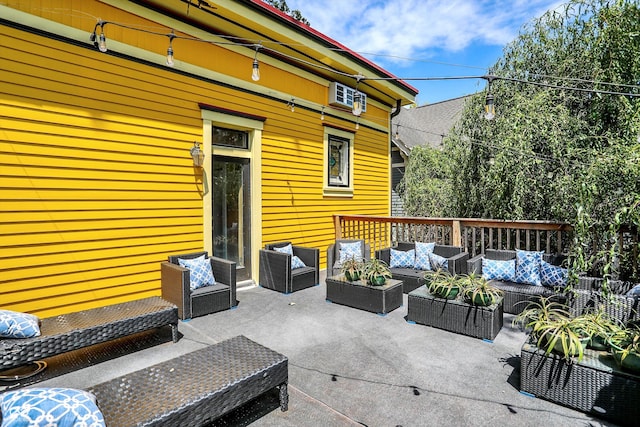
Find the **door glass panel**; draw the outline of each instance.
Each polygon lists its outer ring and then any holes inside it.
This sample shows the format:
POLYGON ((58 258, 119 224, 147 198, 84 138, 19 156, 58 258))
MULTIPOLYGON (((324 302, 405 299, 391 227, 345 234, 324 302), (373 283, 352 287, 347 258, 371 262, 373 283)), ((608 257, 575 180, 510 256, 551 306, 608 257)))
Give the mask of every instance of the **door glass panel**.
POLYGON ((212 168, 213 174, 212 208, 213 252, 214 256, 237 262, 237 280, 247 280, 250 276, 250 229, 249 212, 248 161, 242 159, 228 158, 214 155, 212 168))

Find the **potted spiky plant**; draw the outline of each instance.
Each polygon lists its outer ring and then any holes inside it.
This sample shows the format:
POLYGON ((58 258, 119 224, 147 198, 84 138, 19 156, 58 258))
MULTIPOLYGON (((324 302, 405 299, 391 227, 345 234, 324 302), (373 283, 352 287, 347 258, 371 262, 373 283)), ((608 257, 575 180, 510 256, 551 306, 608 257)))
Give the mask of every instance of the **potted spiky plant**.
POLYGON ((542 297, 539 301, 533 301, 519 314, 514 318, 513 322, 531 330, 531 335, 537 347, 545 351, 545 356, 553 352, 562 356, 565 360, 570 361, 576 356, 578 360, 582 360, 585 348, 591 337, 588 332, 589 328, 589 320, 582 317, 573 317, 565 305, 542 297))
POLYGON ((462 283, 457 276, 449 274, 449 273, 442 270, 437 270, 437 271, 429 275, 429 280, 427 284, 427 288, 431 294, 437 297, 445 299, 454 299, 458 295, 462 288, 462 283))
POLYGON ((499 302, 503 295, 503 291, 490 284, 489 281, 480 275, 473 273, 461 277, 462 285, 462 294, 467 302, 474 305, 485 306, 489 306, 499 302))
POLYGON ((343 262, 341 266, 341 270, 345 276, 348 281, 354 281, 359 280, 362 275, 363 263, 359 258, 355 257, 350 257, 343 262))
POLYGON ((381 286, 385 284, 387 279, 392 279, 392 274, 386 262, 382 260, 376 258, 372 258, 364 263, 362 270, 362 275, 368 284, 375 286, 381 286))
POLYGON ((618 364, 623 368, 636 373, 640 373, 640 326, 636 324, 632 324, 612 334, 609 340, 612 355, 618 364))

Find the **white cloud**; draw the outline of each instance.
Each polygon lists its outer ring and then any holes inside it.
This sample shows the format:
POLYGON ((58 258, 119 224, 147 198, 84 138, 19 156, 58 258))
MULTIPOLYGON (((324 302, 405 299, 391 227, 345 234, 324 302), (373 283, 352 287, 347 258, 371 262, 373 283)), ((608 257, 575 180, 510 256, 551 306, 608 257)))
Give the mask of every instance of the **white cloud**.
POLYGON ((475 43, 486 45, 503 45, 514 39, 522 25, 559 4, 556 0, 361 0, 287 0, 290 9, 298 9, 311 23, 312 27, 355 51, 410 58, 426 51, 441 50, 452 52, 460 51, 475 43))

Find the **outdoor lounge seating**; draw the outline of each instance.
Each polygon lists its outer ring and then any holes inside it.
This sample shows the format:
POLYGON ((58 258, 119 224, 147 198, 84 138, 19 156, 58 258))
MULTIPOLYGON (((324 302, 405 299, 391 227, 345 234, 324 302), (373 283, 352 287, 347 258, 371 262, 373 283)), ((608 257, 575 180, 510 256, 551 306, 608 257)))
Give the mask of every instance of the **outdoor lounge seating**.
POLYGON ((274 388, 279 388, 280 406, 282 411, 288 410, 288 358, 241 335, 91 387, 87 391, 95 395, 107 426, 150 426, 193 427, 210 425, 211 421, 274 388))
POLYGON ((290 293, 319 284, 319 249, 293 245, 289 242, 280 242, 265 245, 265 249, 259 251, 259 257, 260 267, 259 274, 259 283, 262 287, 284 293, 290 293), (295 256, 305 265, 300 267, 292 263, 295 256), (290 247, 291 253, 283 252, 289 250, 290 247))
POLYGON ((359 239, 337 239, 335 243, 328 246, 327 251, 327 277, 331 277, 341 273, 340 262, 339 264, 341 245, 346 244, 361 242, 361 257, 363 260, 367 260, 371 258, 370 245, 363 240, 359 239))
MULTIPOLYGON (((446 258, 446 262, 448 271, 453 274, 465 274, 467 267, 468 253, 464 252, 463 247, 436 244, 433 249, 433 253, 439 256, 446 258)), ((390 270, 394 279, 403 281, 403 292, 407 294, 425 284, 424 277, 426 271, 412 267, 391 267, 390 270)), ((376 251, 376 258, 380 259, 391 265, 390 259, 391 257, 390 253, 392 249, 403 251, 415 250, 415 243, 411 242, 399 242, 397 246, 376 251)))
POLYGON ((231 261, 216 257, 208 257, 215 280, 215 284, 191 290, 189 269, 179 265, 179 259, 193 259, 203 256, 207 257, 208 253, 204 251, 179 255, 168 256, 168 262, 161 263, 161 286, 163 298, 177 305, 179 318, 184 320, 232 308, 237 305, 236 296, 236 263, 231 261))
MULTIPOLYGON (((512 281, 500 280, 491 280, 491 284, 500 289, 504 292, 504 313, 518 314, 527 307, 527 302, 539 300, 540 297, 549 297, 555 295, 554 289, 549 287, 532 285, 525 283, 517 283, 512 281)), ((516 258, 516 251, 508 250, 497 250, 487 249, 485 254, 478 255, 472 258, 467 261, 467 273, 483 274, 483 258, 500 261, 513 260, 516 258)), ((557 265, 560 257, 548 254, 543 254, 542 259, 551 264, 557 265)))
POLYGON ((14 338, 0 339, 0 369, 4 370, 40 361, 45 358, 123 337, 140 332, 169 325, 171 325, 173 342, 178 342, 178 311, 176 306, 158 297, 150 297, 137 300, 41 319, 40 331, 42 335, 31 338, 14 338))

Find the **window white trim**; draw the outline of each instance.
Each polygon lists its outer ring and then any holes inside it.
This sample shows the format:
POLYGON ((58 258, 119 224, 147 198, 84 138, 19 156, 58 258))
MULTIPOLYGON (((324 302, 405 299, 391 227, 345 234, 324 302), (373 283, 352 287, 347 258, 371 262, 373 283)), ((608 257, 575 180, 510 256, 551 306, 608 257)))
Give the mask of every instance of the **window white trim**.
POLYGON ((354 189, 353 183, 354 145, 354 141, 355 137, 354 133, 345 131, 335 128, 326 125, 324 130, 323 153, 323 192, 324 196, 346 197, 352 197, 354 189), (340 145, 343 169, 340 172, 340 176, 330 177, 330 154, 331 146, 336 144, 340 145), (330 141, 336 141, 333 145, 330 141))

